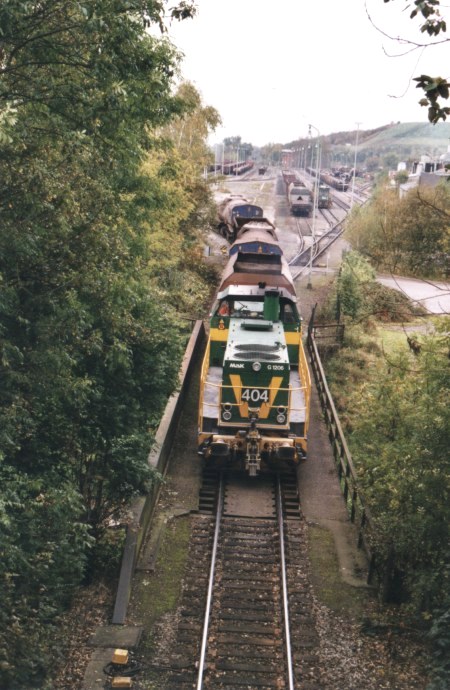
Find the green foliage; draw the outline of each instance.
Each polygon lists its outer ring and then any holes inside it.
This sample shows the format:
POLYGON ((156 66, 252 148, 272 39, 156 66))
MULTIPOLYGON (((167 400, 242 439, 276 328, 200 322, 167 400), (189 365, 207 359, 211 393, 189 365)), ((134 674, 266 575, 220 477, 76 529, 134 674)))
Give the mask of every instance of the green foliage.
MULTIPOLYGON (((118 514, 135 495, 160 479, 149 467, 146 458, 167 398, 177 386, 179 367, 190 324, 179 316, 203 300, 209 291, 203 272, 195 270, 203 209, 207 206, 207 190, 198 183, 198 168, 190 163, 187 146, 180 157, 160 135, 171 118, 202 109, 194 89, 173 95, 172 80, 179 58, 170 43, 145 32, 150 23, 163 26, 165 2, 88 0, 82 4, 45 0, 39 4, 12 0, 0 6, 0 289, 0 479, 2 483, 0 584, 4 593, 0 623, 0 685, 10 688, 47 687, 55 619, 84 577, 94 538, 99 546, 110 517, 118 514), (179 304, 170 293, 179 270, 192 289, 180 284, 177 291, 187 296, 179 304)), ((174 17, 191 16, 193 4, 183 1, 169 10, 174 17)), ((206 109, 205 120, 213 125, 215 113, 206 109)))
POLYGON ((343 314, 355 319, 360 315, 361 311, 364 307, 364 291, 374 282, 375 274, 369 263, 357 252, 352 251, 346 254, 341 266, 337 282, 337 291, 340 308, 343 314))
POLYGON ((433 622, 428 636, 432 644, 432 662, 433 678, 425 690, 447 690, 450 677, 450 607, 447 601, 447 606, 440 611, 433 622))
POLYGON ((394 178, 397 185, 399 185, 403 184, 408 181, 409 177, 409 173, 405 170, 400 170, 395 174, 394 178))
MULTIPOLYGON (((439 98, 445 99, 449 99, 449 83, 440 77, 431 77, 427 75, 422 75, 413 80, 417 82, 417 88, 422 89, 425 93, 425 97, 420 100, 420 105, 428 107, 428 118, 431 123, 436 123, 440 120, 445 120, 450 113, 450 107, 440 105, 439 98)), ((447 28, 445 19, 441 16, 440 9, 441 5, 439 0, 414 0, 414 8, 409 15, 412 20, 419 15, 424 21, 420 28, 420 32, 427 35, 431 38, 438 37, 441 33, 445 33, 447 28)), ((391 0, 384 0, 385 3, 391 0)))
POLYGON ((407 595, 409 608, 416 614, 431 618, 445 605, 450 595, 449 567, 450 559, 448 526, 450 517, 448 435, 450 424, 448 350, 448 319, 444 319, 433 334, 420 337, 421 351, 417 357, 410 353, 405 342, 402 351, 387 353, 367 346, 368 335, 349 336, 350 340, 327 368, 332 394, 337 397, 342 408, 346 434, 358 474, 363 494, 369 505, 376 527, 375 547, 381 574, 391 582, 401 574, 403 595, 407 595), (363 368, 363 375, 354 375, 363 368))
POLYGON ((0 505, 0 585, 2 593, 2 605, 0 609, 0 684, 13 690, 19 690, 25 687, 41 687, 48 665, 52 663, 52 630, 55 617, 69 601, 83 574, 88 550, 92 543, 87 526, 83 521, 83 504, 77 491, 68 482, 55 489, 41 478, 30 478, 0 464, 0 480, 2 484, 2 497, 0 505))
POLYGON ((347 235, 349 239, 377 270, 401 273, 418 277, 445 278, 448 267, 447 263, 449 246, 450 200, 450 186, 444 182, 431 189, 415 188, 402 198, 398 197, 396 190, 380 187, 369 205, 352 214, 347 227, 347 235))

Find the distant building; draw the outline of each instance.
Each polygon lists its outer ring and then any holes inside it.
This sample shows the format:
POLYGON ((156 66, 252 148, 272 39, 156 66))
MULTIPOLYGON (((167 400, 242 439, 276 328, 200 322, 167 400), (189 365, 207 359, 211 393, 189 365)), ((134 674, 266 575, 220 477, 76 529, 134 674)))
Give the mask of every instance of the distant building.
POLYGON ((294 151, 291 149, 283 149, 281 152, 281 164, 283 168, 288 168, 293 167, 294 159, 294 151))
POLYGON ((444 180, 450 183, 450 168, 446 170, 446 165, 450 166, 450 144, 446 153, 442 154, 437 160, 428 155, 422 155, 419 161, 414 161, 408 181, 399 186, 399 194, 401 198, 414 187, 434 187, 444 180))

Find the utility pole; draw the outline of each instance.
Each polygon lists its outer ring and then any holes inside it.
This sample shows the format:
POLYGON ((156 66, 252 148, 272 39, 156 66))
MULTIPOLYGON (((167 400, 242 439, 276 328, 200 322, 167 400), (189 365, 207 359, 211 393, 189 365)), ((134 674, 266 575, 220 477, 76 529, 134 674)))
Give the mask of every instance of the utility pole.
MULTIPOLYGON (((311 127, 316 130, 318 139, 317 148, 316 171, 313 187, 313 217, 311 235, 311 242, 309 264, 309 269, 307 289, 312 289, 312 274, 313 252, 315 244, 315 233, 316 211, 318 200, 318 182, 320 174, 320 131, 314 126, 309 123, 309 135, 311 135, 311 127)), ((311 169, 312 167, 312 156, 311 158, 311 169)))
POLYGON ((354 207, 353 206, 354 198, 354 192, 356 172, 357 154, 358 143, 359 133, 359 127, 362 123, 360 122, 356 122, 357 127, 355 147, 354 162, 353 173, 352 186, 351 195, 350 208, 354 207))

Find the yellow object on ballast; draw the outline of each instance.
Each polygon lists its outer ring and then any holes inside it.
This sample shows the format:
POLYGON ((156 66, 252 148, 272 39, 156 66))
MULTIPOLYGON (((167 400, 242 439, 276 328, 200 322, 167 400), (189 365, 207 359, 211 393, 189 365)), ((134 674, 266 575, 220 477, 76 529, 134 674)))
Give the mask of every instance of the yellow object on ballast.
POLYGON ((112 659, 113 664, 127 664, 128 662, 128 651, 123 649, 115 649, 112 659))
POLYGON ((132 679, 129 677, 124 677, 118 676, 114 678, 113 678, 111 682, 111 687, 114 688, 131 688, 132 686, 132 679))

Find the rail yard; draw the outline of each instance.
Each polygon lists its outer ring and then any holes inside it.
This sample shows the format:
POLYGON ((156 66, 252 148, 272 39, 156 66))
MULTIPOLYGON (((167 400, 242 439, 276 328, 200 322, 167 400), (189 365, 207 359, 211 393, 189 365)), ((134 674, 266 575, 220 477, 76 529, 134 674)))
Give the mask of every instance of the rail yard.
MULTIPOLYGON (((132 651, 134 668, 140 668, 133 678, 133 689, 186 690, 190 688, 223 690, 281 688, 303 690, 395 688, 401 690, 423 687, 420 667, 411 656, 412 643, 406 650, 390 636, 374 644, 370 634, 364 636, 352 616, 371 616, 377 606, 366 583, 367 563, 362 552, 356 549, 354 529, 349 522, 334 470, 332 456, 315 394, 312 394, 307 459, 277 466, 276 457, 268 471, 236 472, 222 446, 215 449, 221 462, 206 462, 196 451, 200 371, 198 364, 187 394, 183 415, 174 442, 168 471, 149 534, 140 556, 132 584, 132 594, 125 625, 139 631, 140 643, 132 651), (322 598, 324 589, 333 588, 333 594, 326 605, 322 598), (352 600, 353 615, 344 615, 345 602, 352 600), (318 561, 317 542, 322 544, 318 561)), ((350 203, 350 194, 332 190, 330 208, 317 210, 316 219, 291 214, 280 172, 268 169, 263 177, 255 171, 226 182, 226 189, 217 193, 218 205, 227 197, 240 195, 272 225, 297 286, 298 310, 308 320, 321 280, 333 271, 343 246, 337 244, 350 203), (311 278, 316 282, 313 290, 308 289, 311 278)), ((83 690, 99 687, 88 672, 83 690)), ((223 230, 213 242, 219 254, 224 241, 223 230)), ((264 313, 264 323, 271 317, 270 309, 264 313)))

